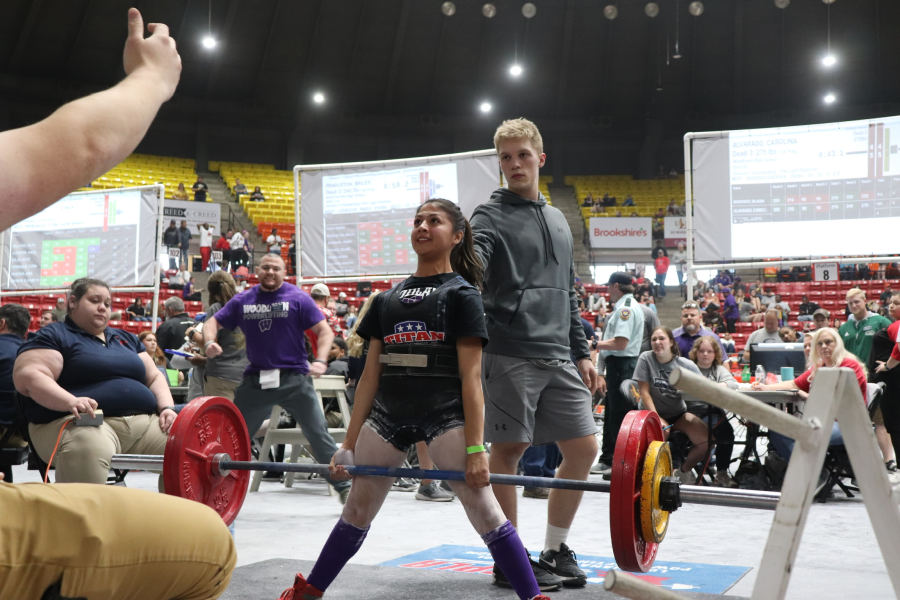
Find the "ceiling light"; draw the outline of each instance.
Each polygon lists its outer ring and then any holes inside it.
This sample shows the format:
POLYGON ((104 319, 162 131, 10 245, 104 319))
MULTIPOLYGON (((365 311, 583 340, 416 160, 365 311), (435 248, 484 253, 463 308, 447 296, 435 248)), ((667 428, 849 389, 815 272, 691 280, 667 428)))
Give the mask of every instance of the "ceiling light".
POLYGON ((652 18, 657 16, 659 13, 659 6, 654 2, 648 2, 645 7, 645 13, 647 16, 652 18))
POLYGON ((784 9, 790 4, 790 0, 774 0, 775 5, 777 8, 784 9))
POLYGON ((480 106, 480 108, 481 112, 486 113, 490 112, 492 109, 492 105, 488 102, 483 102, 480 106))
POLYGON ((456 13, 456 5, 452 2, 448 1, 441 4, 441 9, 444 15, 449 17, 456 13))
POLYGON ((517 77, 521 75, 523 71, 522 67, 517 64, 515 64, 510 68, 509 72, 513 77, 517 77))
POLYGON ((316 92, 313 96, 313 101, 318 104, 323 104, 325 100, 325 98, 324 94, 320 92, 316 92))
POLYGON ((835 102, 836 98, 834 94, 832 93, 828 93, 823 99, 826 104, 830 104, 835 102))
POLYGON ((211 49, 215 47, 217 43, 215 39, 211 36, 207 36, 203 38, 202 43, 203 46, 208 49, 211 49))
POLYGON ((617 17, 618 13, 617 7, 614 5, 607 5, 604 9, 604 15, 608 20, 613 20, 617 17))
POLYGON ((496 14, 497 10, 495 5, 491 3, 487 3, 483 5, 482 10, 483 15, 488 18, 493 18, 496 14))
POLYGON ((528 20, 535 16, 537 11, 536 7, 533 3, 529 2, 522 5, 522 13, 528 20))
POLYGON ((833 55, 829 54, 822 59, 822 64, 827 67, 828 67, 832 66, 836 64, 836 59, 833 55))
POLYGON ((696 17, 701 15, 704 10, 704 6, 702 2, 698 1, 690 2, 689 9, 689 13, 696 17))

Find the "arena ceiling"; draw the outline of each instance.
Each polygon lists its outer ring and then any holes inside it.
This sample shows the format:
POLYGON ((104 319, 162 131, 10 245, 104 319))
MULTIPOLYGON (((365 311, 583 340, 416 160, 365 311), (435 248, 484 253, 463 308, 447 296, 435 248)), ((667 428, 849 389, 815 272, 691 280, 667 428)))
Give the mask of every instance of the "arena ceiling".
POLYGON ((793 0, 782 10, 771 0, 705 0, 701 16, 691 16, 687 0, 658 0, 659 15, 647 17, 644 0, 534 0, 536 15, 528 20, 522 13, 523 0, 494 0, 497 15, 487 19, 482 13, 483 1, 455 0, 455 15, 444 16, 440 0, 211 0, 211 30, 219 45, 211 51, 200 45, 209 28, 209 0, 0 0, 0 97, 20 105, 53 104, 113 84, 124 76, 121 64, 128 6, 137 5, 146 20, 168 23, 183 58, 183 74, 173 106, 200 116, 212 110, 239 120, 253 116, 290 121, 404 116, 425 119, 481 119, 479 105, 490 102, 494 114, 637 124, 652 116, 680 122, 687 118, 818 110, 827 91, 835 93, 837 109, 853 105, 882 115, 900 105, 900 65, 900 3, 896 0, 838 0, 831 5, 831 48, 839 62, 828 69, 819 63, 826 50, 828 6, 821 0, 793 0), (618 16, 612 21, 603 16, 605 5, 617 5, 618 16), (525 70, 519 78, 510 77, 508 70, 516 60, 525 70), (318 106, 310 100, 316 90, 325 94, 326 103, 318 106), (672 58, 676 37, 676 15, 680 59, 672 58))

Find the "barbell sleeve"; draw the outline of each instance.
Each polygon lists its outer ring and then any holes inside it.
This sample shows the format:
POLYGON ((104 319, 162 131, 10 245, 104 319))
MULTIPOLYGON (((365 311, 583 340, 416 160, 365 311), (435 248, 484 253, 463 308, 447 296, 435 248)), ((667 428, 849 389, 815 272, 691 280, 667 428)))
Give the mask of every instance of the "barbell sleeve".
POLYGON ((812 425, 764 403, 751 399, 736 391, 729 389, 695 373, 676 366, 669 376, 669 381, 675 388, 688 393, 705 402, 739 415, 788 437, 804 445, 808 444, 816 430, 812 425))
POLYGON ((610 569, 604 576, 604 588, 620 596, 634 600, 687 600, 687 598, 670 590, 654 585, 639 578, 619 570, 610 569))
MULTIPOLYGON (((747 490, 681 485, 680 496, 683 503, 767 510, 775 510, 780 497, 780 493, 747 490)), ((216 475, 226 475, 231 470, 310 473, 328 476, 330 467, 324 464, 241 461, 231 461, 225 454, 216 457, 211 467, 216 475)), ((510 485, 564 489, 606 493, 610 492, 610 481, 591 481, 498 474, 490 474, 490 483, 496 485, 510 485)), ((381 477, 465 481, 465 472, 369 466, 345 466, 349 474, 356 476, 377 476, 381 477)), ((113 455, 111 465, 115 469, 142 470, 163 470, 163 456, 143 455, 113 455)))

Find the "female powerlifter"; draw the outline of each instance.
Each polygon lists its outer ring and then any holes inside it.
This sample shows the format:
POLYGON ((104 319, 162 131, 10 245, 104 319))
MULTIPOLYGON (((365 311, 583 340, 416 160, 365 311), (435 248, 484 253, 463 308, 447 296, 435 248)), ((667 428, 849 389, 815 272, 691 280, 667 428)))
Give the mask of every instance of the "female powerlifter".
MULTIPOLYGON (((481 381, 482 348, 487 340, 482 301, 476 287, 482 283, 483 269, 475 253, 471 228, 458 207, 450 201, 435 198, 418 207, 410 242, 418 257, 416 273, 392 289, 379 295, 357 328, 357 334, 371 342, 365 368, 357 387, 354 408, 343 445, 331 461, 333 478, 349 478, 344 465, 361 464, 388 467, 401 467, 410 446, 421 440, 428 443, 431 458, 440 469, 465 471, 466 482, 449 482, 465 508, 467 516, 521 600, 548 599, 541 595, 526 551, 514 527, 506 519, 489 486, 488 461, 483 444, 483 399, 481 381)), ((297 573, 293 587, 283 593, 280 600, 310 600, 320 598, 345 565, 358 551, 393 482, 392 478, 357 476, 342 514, 307 579, 297 573)))

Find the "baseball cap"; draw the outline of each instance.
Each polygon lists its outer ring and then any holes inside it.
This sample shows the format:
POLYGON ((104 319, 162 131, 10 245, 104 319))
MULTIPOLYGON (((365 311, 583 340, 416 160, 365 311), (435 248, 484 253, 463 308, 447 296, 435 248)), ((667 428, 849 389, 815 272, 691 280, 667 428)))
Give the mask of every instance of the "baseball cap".
POLYGON ((826 309, 820 308, 815 311, 814 311, 813 315, 814 319, 817 316, 821 315, 827 319, 830 318, 830 313, 826 309))
POLYGON ((346 298, 347 296, 345 292, 340 292, 338 296, 340 298, 346 298))
POLYGON ((610 275, 609 280, 607 284, 609 286, 614 284, 633 285, 633 279, 631 275, 627 273, 623 272, 615 272, 610 275))
POLYGON ((330 296, 330 291, 328 287, 323 283, 318 283, 313 286, 311 290, 311 295, 326 296, 324 297, 330 296))

